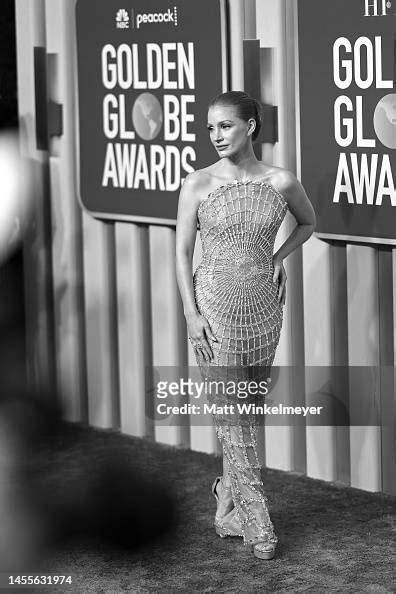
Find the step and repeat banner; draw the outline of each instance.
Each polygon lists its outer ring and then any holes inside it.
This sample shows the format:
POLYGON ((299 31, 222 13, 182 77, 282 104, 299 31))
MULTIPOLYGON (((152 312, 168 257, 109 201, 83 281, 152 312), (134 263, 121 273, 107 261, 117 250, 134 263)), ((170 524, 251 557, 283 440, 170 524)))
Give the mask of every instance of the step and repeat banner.
POLYGON ((396 0, 298 0, 298 42, 301 156, 301 180, 317 214, 317 233, 319 237, 367 242, 396 244, 396 196, 395 185, 396 163, 396 93, 395 89, 396 29, 396 0))
POLYGON ((223 91, 225 71, 225 28, 223 3, 218 0, 183 0, 177 3, 167 0, 133 0, 124 4, 118 0, 77 0, 76 12, 78 76, 80 200, 84 208, 96 217, 163 223, 175 223, 180 188, 187 174, 212 162, 216 158, 207 133, 207 104, 214 96, 223 91))

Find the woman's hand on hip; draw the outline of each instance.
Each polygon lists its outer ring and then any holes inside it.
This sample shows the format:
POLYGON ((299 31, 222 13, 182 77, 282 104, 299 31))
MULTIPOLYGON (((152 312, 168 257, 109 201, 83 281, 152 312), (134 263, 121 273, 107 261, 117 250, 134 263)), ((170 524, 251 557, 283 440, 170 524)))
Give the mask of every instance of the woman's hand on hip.
POLYGON ((198 313, 186 315, 186 319, 189 339, 195 352, 201 353, 205 361, 210 362, 213 357, 213 353, 209 341, 213 341, 218 342, 212 332, 209 324, 205 317, 198 313))
POLYGON ((278 259, 274 256, 273 261, 274 272, 273 277, 273 282, 278 284, 278 300, 282 306, 285 304, 286 294, 286 283, 287 277, 285 269, 283 265, 283 261, 278 259))

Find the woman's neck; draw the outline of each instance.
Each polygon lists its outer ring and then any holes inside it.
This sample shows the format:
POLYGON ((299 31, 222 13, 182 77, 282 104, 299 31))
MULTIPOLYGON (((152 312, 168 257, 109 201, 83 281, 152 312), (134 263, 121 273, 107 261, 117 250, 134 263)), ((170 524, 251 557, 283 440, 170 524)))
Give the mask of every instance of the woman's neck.
POLYGON ((224 157, 222 167, 225 176, 240 180, 242 181, 254 172, 259 162, 254 153, 252 146, 248 149, 231 157, 224 157))

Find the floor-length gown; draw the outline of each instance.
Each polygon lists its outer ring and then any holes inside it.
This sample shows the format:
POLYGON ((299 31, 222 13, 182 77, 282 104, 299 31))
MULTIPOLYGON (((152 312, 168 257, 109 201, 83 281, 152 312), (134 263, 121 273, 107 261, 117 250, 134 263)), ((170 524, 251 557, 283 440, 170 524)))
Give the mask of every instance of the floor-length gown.
MULTIPOLYGON (((219 381, 228 386, 230 381, 240 385, 241 380, 258 381, 269 377, 282 325, 283 307, 277 299, 278 285, 273 282, 273 251, 276 234, 287 211, 287 200, 266 180, 251 180, 245 182, 237 181, 224 184, 211 193, 200 203, 197 214, 202 244, 202 260, 193 277, 195 301, 199 312, 207 319, 217 342, 212 341, 213 360, 207 364, 199 350, 195 351, 202 378, 219 381)), ((221 404, 235 402, 239 397, 221 390, 208 396, 218 405, 214 420, 217 435, 222 445, 225 462, 228 466, 231 486, 229 511, 222 518, 216 515, 215 526, 221 535, 243 536, 246 546, 261 542, 276 544, 277 540, 268 511, 268 507, 260 472, 260 465, 257 455, 257 435, 258 421, 257 416, 232 414, 221 404)), ((257 402, 260 396, 254 395, 250 401, 257 402)))

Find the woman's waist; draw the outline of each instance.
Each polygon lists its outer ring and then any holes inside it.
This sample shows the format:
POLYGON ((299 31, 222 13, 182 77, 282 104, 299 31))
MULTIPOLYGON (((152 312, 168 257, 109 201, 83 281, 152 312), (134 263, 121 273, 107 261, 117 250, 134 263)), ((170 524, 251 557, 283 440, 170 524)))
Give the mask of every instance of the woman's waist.
POLYGON ((265 258, 261 258, 254 254, 247 253, 242 255, 235 254, 231 257, 217 258, 209 257, 203 257, 196 270, 194 275, 199 275, 216 280, 241 281, 258 280, 261 278, 262 282, 267 282, 268 279, 272 277, 274 269, 272 255, 265 258))
POLYGON ((265 316, 278 311, 280 306, 278 300, 278 284, 273 282, 273 273, 267 271, 260 273, 245 272, 239 276, 235 274, 223 275, 210 268, 200 264, 196 270, 193 277, 194 292, 197 305, 208 313, 230 311, 239 312, 242 316, 249 315, 255 312, 265 316))

